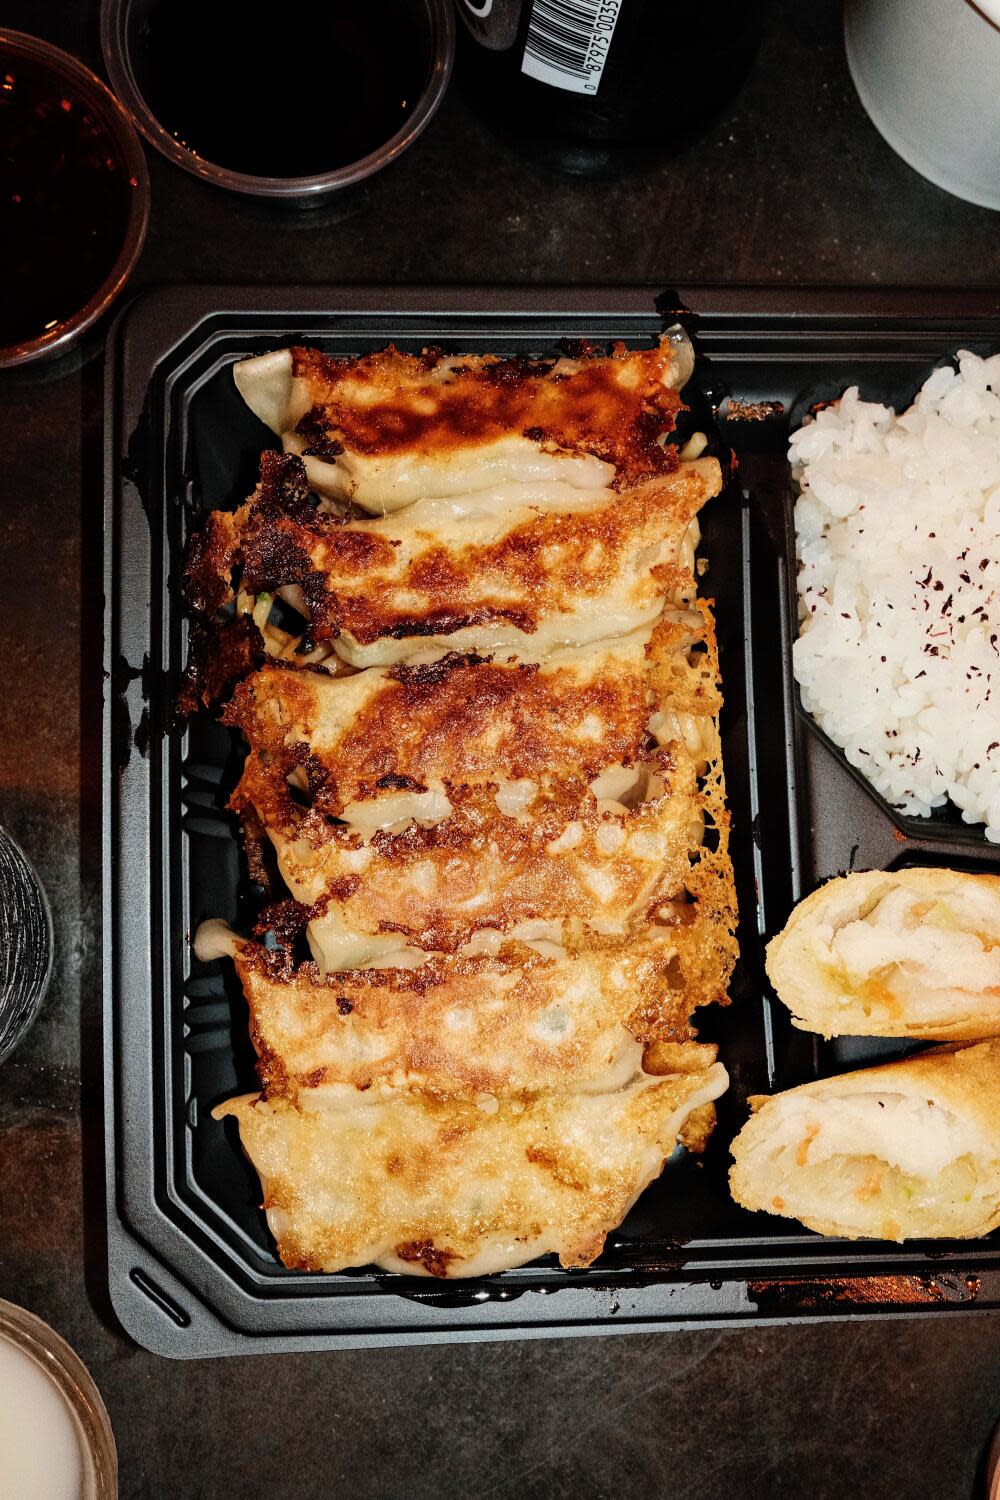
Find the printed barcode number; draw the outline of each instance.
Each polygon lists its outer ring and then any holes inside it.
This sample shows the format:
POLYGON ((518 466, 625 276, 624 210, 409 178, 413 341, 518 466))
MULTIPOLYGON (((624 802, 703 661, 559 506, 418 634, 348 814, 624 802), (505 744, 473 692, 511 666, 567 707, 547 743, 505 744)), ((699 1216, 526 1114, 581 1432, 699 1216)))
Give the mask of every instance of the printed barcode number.
POLYGON ((587 94, 597 93, 623 0, 533 0, 521 72, 540 81, 565 90, 587 94))

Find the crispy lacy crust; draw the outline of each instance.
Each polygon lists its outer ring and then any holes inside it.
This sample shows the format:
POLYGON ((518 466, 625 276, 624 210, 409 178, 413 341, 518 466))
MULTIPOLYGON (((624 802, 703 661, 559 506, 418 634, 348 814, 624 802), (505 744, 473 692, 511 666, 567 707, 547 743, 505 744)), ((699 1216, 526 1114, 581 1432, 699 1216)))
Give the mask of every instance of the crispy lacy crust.
POLYGON ((654 348, 634 352, 616 344, 610 356, 586 351, 580 359, 542 360, 472 356, 443 363, 435 350, 413 357, 391 347, 362 358, 331 358, 314 349, 295 347, 291 349, 293 377, 306 381, 312 404, 295 429, 318 458, 333 459, 345 452, 374 456, 409 452, 440 455, 514 436, 525 436, 558 450, 583 451, 615 465, 620 477, 629 483, 676 467, 676 453, 663 445, 662 436, 673 428, 681 402, 674 387, 679 375, 675 348, 666 339, 654 348))
POLYGON ((512 658, 450 654, 431 664, 370 670, 340 679, 275 665, 255 673, 239 687, 222 718, 242 731, 280 798, 283 778, 301 765, 318 815, 340 817, 346 804, 391 790, 426 791, 433 782, 455 787, 529 778, 540 785, 551 780, 592 779, 607 765, 636 763, 646 747, 651 709, 645 679, 645 644, 641 638, 585 653, 568 653, 541 665, 512 658))
MULTIPOLYGON (((244 1147, 261 1177, 268 1220, 284 1265, 297 1269, 330 1271, 374 1262, 388 1269, 450 1277, 489 1273, 555 1251, 564 1266, 586 1266, 600 1253, 607 1232, 620 1222, 642 1189, 658 1175, 687 1119, 725 1090, 725 1070, 718 1065, 660 1079, 641 1078, 611 1094, 541 1094, 525 1102, 501 1099, 492 1114, 466 1101, 398 1093, 309 1110, 282 1098, 262 1102, 246 1095, 218 1106, 215 1118, 236 1117, 244 1147)), ((703 1133, 707 1116, 702 1112, 691 1127, 697 1137, 703 1133)))
POLYGON ((237 812, 253 811, 275 842, 282 874, 298 899, 314 907, 314 922, 333 915, 340 930, 373 934, 395 933, 425 949, 452 951, 486 928, 504 933, 529 920, 568 922, 577 941, 626 940, 653 921, 671 925, 693 1006, 723 997, 735 957, 735 904, 717 727, 718 673, 711 611, 702 603, 701 651, 661 651, 677 638, 670 623, 659 626, 641 672, 660 689, 656 695, 622 673, 619 694, 602 697, 614 747, 608 762, 635 759, 642 716, 657 708, 691 714, 700 743, 693 751, 679 737, 642 757, 650 782, 644 798, 627 807, 599 802, 590 787, 588 755, 570 742, 573 731, 595 711, 594 680, 586 674, 577 699, 573 674, 504 668, 488 662, 465 663, 422 678, 397 674, 378 679, 385 685, 326 751, 316 736, 316 700, 336 698, 358 680, 297 686, 298 676, 276 670, 278 714, 259 713, 257 678, 239 694, 230 714, 252 747, 231 804, 237 812), (447 796, 448 814, 428 827, 411 820, 399 831, 385 829, 367 839, 337 820, 355 796, 425 790, 434 780, 447 796), (538 794, 517 817, 502 811, 496 797, 502 780, 469 786, 472 765, 484 763, 483 746, 495 738, 509 747, 513 777, 537 777, 538 794), (287 780, 296 771, 306 780, 308 807, 287 780), (512 708, 517 680, 526 685, 520 718, 512 708))
POLYGON ((415 651, 432 639, 460 636, 462 645, 491 642, 498 633, 530 639, 539 633, 568 642, 596 635, 588 616, 609 606, 616 612, 608 635, 650 620, 664 594, 682 587, 686 578, 676 562, 682 537, 700 508, 721 487, 721 472, 714 458, 684 463, 676 472, 615 495, 605 490, 552 507, 512 503, 506 515, 459 525, 447 514, 447 501, 430 507, 427 528, 418 527, 406 509, 391 517, 351 521, 313 508, 301 459, 265 451, 261 459, 261 482, 254 497, 236 513, 214 512, 192 542, 185 570, 186 597, 197 614, 212 616, 233 598, 232 579, 238 568, 242 593, 251 596, 293 586, 301 590, 311 643, 344 639, 354 651, 385 641, 412 640, 415 651))
POLYGON ((694 1072, 715 1060, 713 1050, 692 1042, 690 999, 678 982, 675 946, 665 936, 621 952, 595 952, 544 957, 521 943, 507 944, 498 957, 459 958, 433 955, 418 969, 349 970, 323 977, 312 963, 293 968, 287 955, 248 942, 235 959, 251 1014, 251 1035, 259 1055, 258 1070, 265 1096, 297 1098, 300 1092, 342 1083, 364 1091, 375 1085, 418 1089, 453 1097, 516 1096, 547 1089, 596 1090, 631 1080, 647 1052, 650 1072, 694 1072))
MULTIPOLYGON (((717 714, 719 673, 716 634, 710 605, 703 599, 695 602, 704 622, 703 652, 697 654, 673 701, 695 714, 700 706, 714 705, 711 717, 702 720, 702 743, 706 761, 695 795, 703 837, 692 841, 689 852, 690 868, 685 884, 689 905, 679 908, 675 938, 687 988, 695 1005, 711 999, 727 1002, 726 989, 739 952, 736 936, 737 906, 733 871, 729 851, 731 816, 725 802, 725 783, 717 714)), ((676 682, 676 663, 665 680, 676 682)), ((656 920, 667 920, 667 914, 660 909, 656 920)))

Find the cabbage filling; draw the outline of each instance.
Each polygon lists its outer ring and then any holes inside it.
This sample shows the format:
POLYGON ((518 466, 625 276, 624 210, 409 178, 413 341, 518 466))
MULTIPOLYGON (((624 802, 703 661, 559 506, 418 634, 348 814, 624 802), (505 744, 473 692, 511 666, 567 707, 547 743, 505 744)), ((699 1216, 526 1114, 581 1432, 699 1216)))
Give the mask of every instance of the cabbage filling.
POLYGON ((989 1188, 970 1152, 957 1157, 929 1178, 905 1170, 875 1154, 855 1155, 835 1154, 821 1160, 803 1162, 805 1137, 799 1143, 783 1147, 774 1158, 775 1178, 781 1182, 779 1211, 798 1217, 855 1226, 868 1234, 885 1238, 901 1238, 901 1221, 908 1236, 940 1235, 942 1215, 953 1214, 953 1231, 961 1234, 969 1206, 989 1188))

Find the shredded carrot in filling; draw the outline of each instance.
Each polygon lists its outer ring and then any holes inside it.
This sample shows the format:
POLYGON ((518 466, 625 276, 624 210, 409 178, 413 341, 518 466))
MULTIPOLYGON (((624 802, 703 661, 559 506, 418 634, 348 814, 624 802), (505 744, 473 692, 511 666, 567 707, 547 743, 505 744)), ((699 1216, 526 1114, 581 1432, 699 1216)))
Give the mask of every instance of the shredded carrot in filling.
MULTIPOLYGON (((850 975, 845 967, 838 965, 827 965, 826 972, 831 982, 848 998, 853 992, 865 1005, 881 1005, 891 1017, 897 1017, 903 1012, 900 1001, 884 980, 876 975, 857 981, 850 975)), ((890 972, 896 965, 886 965, 882 972, 890 972)))
POLYGON ((859 994, 862 999, 880 1004, 888 1011, 889 1015, 894 1017, 901 1014, 901 1003, 890 988, 882 981, 874 976, 865 981, 859 988, 859 994))
POLYGON ((805 1167, 807 1163, 809 1150, 811 1143, 819 1133, 820 1126, 814 1123, 807 1126, 805 1137, 798 1146, 796 1154, 796 1164, 800 1167, 805 1167))
POLYGON ((877 1167, 872 1170, 864 1181, 855 1192, 855 1197, 860 1201, 865 1202, 881 1194, 884 1169, 877 1167))

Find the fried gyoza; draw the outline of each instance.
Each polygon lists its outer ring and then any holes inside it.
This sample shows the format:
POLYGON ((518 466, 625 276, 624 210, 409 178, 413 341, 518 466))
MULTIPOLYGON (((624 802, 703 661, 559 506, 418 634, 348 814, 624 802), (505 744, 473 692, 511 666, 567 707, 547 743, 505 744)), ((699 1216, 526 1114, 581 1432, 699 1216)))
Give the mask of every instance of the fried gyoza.
POLYGON ((641 1076, 615 1092, 541 1094, 525 1102, 504 1098, 489 1107, 417 1093, 346 1090, 340 1099, 239 1097, 217 1107, 216 1118, 236 1117, 243 1145, 261 1178, 268 1222, 285 1265, 302 1270, 332 1270, 368 1264, 403 1273, 455 1277, 489 1274, 555 1252, 565 1266, 589 1265, 642 1190, 657 1176, 679 1138, 702 1145, 714 1116, 705 1108, 725 1090, 728 1076, 720 1063, 662 1078, 641 1076))
POLYGON ((234 369, 236 385, 252 410, 281 438, 285 451, 303 456, 309 484, 317 493, 346 499, 378 515, 422 499, 459 495, 511 481, 527 483, 556 479, 581 488, 601 487, 616 478, 631 483, 676 466, 676 451, 662 445, 681 405, 678 393, 694 365, 690 343, 680 329, 673 329, 653 348, 630 350, 618 344, 609 356, 595 349, 556 359, 464 355, 446 358, 432 350, 416 357, 390 348, 359 358, 334 358, 309 348, 293 347, 240 362, 234 369))
POLYGON ((665 596, 691 585, 688 532, 702 504, 721 487, 720 467, 714 459, 690 460, 661 477, 620 493, 603 488, 582 494, 565 485, 511 485, 451 499, 421 500, 388 518, 351 520, 314 507, 301 460, 266 452, 261 459, 261 482, 254 497, 236 513, 214 512, 193 545, 186 569, 187 594, 197 613, 210 618, 236 596, 241 609, 257 613, 259 597, 279 595, 300 612, 311 648, 329 643, 340 658, 356 667, 390 664, 436 649, 463 652, 510 648, 539 661, 549 649, 623 635, 652 624, 662 609, 665 596))
POLYGON ((265 912, 257 929, 272 947, 224 935, 248 1000, 263 1094, 224 1103, 264 1184, 266 1213, 285 1265, 313 1270, 368 1264, 442 1276, 482 1275, 555 1251, 566 1265, 586 1265, 680 1140, 695 1150, 704 1145, 727 1075, 690 1025, 694 1008, 724 998, 735 955, 735 909, 718 731, 718 666, 710 608, 696 597, 697 512, 722 485, 720 465, 670 446, 691 351, 683 336, 668 335, 655 348, 540 360, 383 353, 347 361, 296 348, 242 363, 234 374, 247 403, 281 436, 284 453, 263 455, 259 489, 236 513, 215 512, 189 552, 185 583, 198 637, 184 703, 228 701, 222 715, 249 746, 231 806, 272 845, 292 900, 265 912))
POLYGON ((277 851, 281 872, 296 898, 314 908, 309 931, 314 953, 324 968, 352 967, 408 945, 447 951, 540 924, 556 943, 584 928, 594 935, 622 938, 654 918, 663 902, 684 903, 691 885, 691 848, 699 844, 704 818, 724 820, 697 774, 717 754, 713 713, 718 703, 712 641, 697 613, 684 629, 710 648, 666 680, 666 697, 654 694, 661 640, 672 628, 550 658, 541 664, 452 656, 426 667, 404 667, 339 678, 272 667, 251 676, 237 692, 225 716, 242 730, 251 748, 232 805, 256 813, 277 851))
POLYGON ((229 937, 228 941, 250 1010, 252 1039, 260 1057, 259 1073, 268 1096, 297 1097, 333 1086, 409 1088, 474 1099, 486 1095, 517 1096, 552 1088, 601 1092, 630 1081, 644 1065, 658 1073, 691 1050, 690 1002, 677 971, 677 949, 667 930, 625 950, 569 953, 555 945, 505 944, 496 956, 459 957, 430 954, 420 966, 350 970, 323 976, 313 964, 293 967, 286 953, 229 937))

